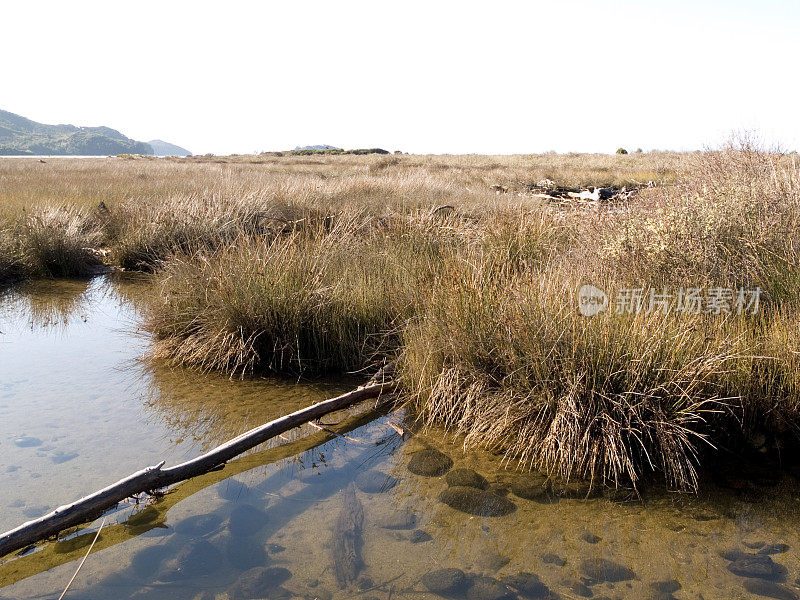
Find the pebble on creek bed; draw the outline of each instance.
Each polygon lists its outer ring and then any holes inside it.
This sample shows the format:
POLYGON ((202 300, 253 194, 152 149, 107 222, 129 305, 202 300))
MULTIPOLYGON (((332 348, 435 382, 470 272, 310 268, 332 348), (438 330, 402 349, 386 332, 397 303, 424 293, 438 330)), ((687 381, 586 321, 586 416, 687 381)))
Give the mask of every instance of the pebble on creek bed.
POLYGON ((465 573, 459 569, 455 568, 446 568, 426 573, 421 579, 422 584, 431 592, 438 595, 447 596, 455 595, 462 591, 466 584, 467 580, 465 573))
POLYGON ((549 588, 540 579, 538 575, 528 572, 523 572, 509 576, 503 579, 503 582, 519 593, 519 595, 529 600, 538 600, 551 599, 555 597, 549 588))
POLYGON ((482 476, 471 469, 462 468, 452 470, 448 472, 445 478, 448 486, 455 487, 471 487, 486 490, 489 486, 488 481, 482 476))
POLYGON ((254 600, 264 598, 274 598, 281 585, 291 577, 291 572, 282 567, 257 567, 242 573, 236 583, 230 588, 229 593, 230 600, 254 600))
POLYGON ((786 568, 779 564, 774 562, 768 555, 762 554, 742 554, 730 563, 727 568, 736 575, 748 578, 777 579, 786 575, 786 568))
POLYGON ((478 576, 473 578, 466 595, 467 600, 511 600, 515 595, 513 591, 505 584, 491 577, 478 576))
POLYGON ((174 560, 169 561, 159 579, 166 581, 174 581, 180 579, 191 579, 214 573, 220 568, 223 562, 223 557, 220 551, 207 541, 202 539, 190 542, 179 551, 174 560))
POLYGON ((431 477, 438 477, 443 475, 452 468, 453 462, 451 458, 437 450, 429 448, 429 449, 420 450, 413 453, 407 467, 409 471, 417 475, 431 477))
POLYGON ((228 529, 233 536, 249 536, 254 534, 264 527, 268 519, 267 514, 263 511, 249 504, 244 504, 235 506, 230 515, 228 522, 228 529))
POLYGON ((768 598, 772 598, 778 600, 798 600, 798 595, 787 587, 776 583, 757 579, 751 579, 744 581, 743 586, 745 590, 752 594, 768 598))
POLYGON ((195 515, 184 519, 175 524, 173 527, 176 533, 192 537, 201 537, 206 535, 217 529, 222 524, 222 518, 218 515, 214 513, 207 514, 195 515))
POLYGON ((516 510, 516 505, 508 499, 484 490, 468 487, 450 487, 440 493, 439 500, 452 508, 468 514, 487 517, 496 517, 508 515, 516 510))
POLYGON ((580 563, 580 572, 588 578, 596 582, 617 582, 631 580, 635 578, 635 573, 630 569, 620 564, 613 561, 601 558, 585 559, 580 563))

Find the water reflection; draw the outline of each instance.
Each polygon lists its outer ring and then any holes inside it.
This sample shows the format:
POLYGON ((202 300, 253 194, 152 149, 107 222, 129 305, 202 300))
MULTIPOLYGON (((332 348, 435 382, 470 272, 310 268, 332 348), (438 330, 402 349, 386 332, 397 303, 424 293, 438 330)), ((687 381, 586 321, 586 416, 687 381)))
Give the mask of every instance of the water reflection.
POLYGON ((179 441, 188 438, 206 448, 213 447, 251 428, 353 388, 361 382, 350 381, 314 383, 272 379, 231 379, 218 374, 189 372, 160 365, 141 366, 149 375, 150 388, 145 403, 153 422, 165 424, 179 441))
POLYGON ((232 380, 218 375, 191 373, 150 366, 140 360, 149 340, 138 330, 143 303, 151 292, 146 281, 105 277, 82 281, 45 281, 22 285, 0 298, 0 475, 0 527, 3 531, 104 486, 132 472, 163 460, 173 465, 261 423, 341 391, 346 384, 306 385, 264 380, 232 380))

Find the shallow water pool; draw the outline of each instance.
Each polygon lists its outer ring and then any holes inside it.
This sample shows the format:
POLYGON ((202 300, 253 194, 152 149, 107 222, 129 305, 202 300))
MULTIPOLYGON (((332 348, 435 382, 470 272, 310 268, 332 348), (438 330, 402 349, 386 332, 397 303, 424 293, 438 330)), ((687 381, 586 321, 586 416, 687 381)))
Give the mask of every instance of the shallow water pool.
MULTIPOLYGON (((166 598, 207 599, 274 598, 391 600, 395 598, 506 600, 530 598, 797 598, 800 572, 800 490, 795 479, 783 473, 761 479, 742 495, 708 480, 697 497, 653 488, 641 498, 629 493, 609 493, 590 498, 531 492, 542 479, 510 469, 491 453, 467 450, 440 431, 418 432, 411 417, 400 410, 359 423, 356 410, 323 418, 325 424, 347 426, 335 437, 308 427, 229 463, 225 469, 179 484, 163 497, 128 502, 106 516, 98 542, 65 598, 166 598)), ((337 393, 352 384, 304 385, 268 380, 231 381, 226 378, 145 366, 138 359, 149 342, 137 331, 140 284, 95 280, 85 283, 49 283, 26 288, 2 300, 0 359, 1 527, 8 528, 52 505, 72 500, 162 458, 172 465, 262 422, 337 393)), ((100 519, 87 528, 0 565, 0 598, 58 598, 100 526, 100 519)))

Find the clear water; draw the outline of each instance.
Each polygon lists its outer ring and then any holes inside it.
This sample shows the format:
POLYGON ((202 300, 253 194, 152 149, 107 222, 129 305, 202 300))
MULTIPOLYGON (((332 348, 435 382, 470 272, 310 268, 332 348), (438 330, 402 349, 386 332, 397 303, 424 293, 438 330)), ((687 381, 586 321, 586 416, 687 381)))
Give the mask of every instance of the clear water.
MULTIPOLYGON (((509 490, 526 475, 504 467, 497 455, 464 449, 441 432, 417 432, 408 415, 399 410, 359 425, 333 440, 309 428, 233 461, 225 469, 181 484, 163 498, 127 504, 106 516, 98 543, 67 594, 66 598, 266 598, 345 599, 439 598, 429 590, 433 571, 460 568, 467 581, 449 595, 475 600, 547 597, 542 587, 504 588, 493 581, 513 582, 520 573, 535 573, 553 598, 796 598, 800 573, 800 491, 794 478, 781 474, 741 495, 707 481, 699 497, 654 490, 640 500, 622 501, 618 498, 527 500, 509 490), (448 486, 445 476, 421 476, 407 468, 415 452, 434 447, 453 459, 453 469, 470 468, 487 478, 489 493, 506 499, 504 516, 481 516, 453 508, 439 499, 448 486), (731 551, 754 555, 765 550, 775 553, 733 562, 731 551), (360 559, 350 560, 348 540, 360 559), (372 481, 364 473, 382 473, 372 481)), ((173 463, 269 419, 335 393, 343 387, 307 386, 264 380, 242 382, 184 372, 146 368, 137 360, 148 340, 136 332, 138 285, 111 285, 97 279, 89 284, 58 283, 30 288, 5 300, 0 350, 1 414, 0 514, 6 526, 16 525, 34 501, 43 507, 70 500, 161 458, 173 463), (34 437, 42 444, 17 443, 34 437)), ((0 599, 58 598, 100 526, 99 520, 77 535, 0 564, 0 599)), ((355 412, 323 418, 325 423, 350 422, 355 412)), ((481 505, 480 493, 467 509, 481 505)))

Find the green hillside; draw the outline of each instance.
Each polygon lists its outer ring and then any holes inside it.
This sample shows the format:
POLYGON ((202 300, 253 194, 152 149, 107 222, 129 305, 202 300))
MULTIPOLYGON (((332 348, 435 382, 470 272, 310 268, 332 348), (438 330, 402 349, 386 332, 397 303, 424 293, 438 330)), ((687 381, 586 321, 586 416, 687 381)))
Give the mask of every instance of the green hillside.
POLYGON ((115 130, 107 127, 79 127, 72 125, 50 125, 39 123, 18 115, 0 109, 0 155, 112 155, 124 153, 152 155, 154 151, 149 144, 132 140, 115 130))

